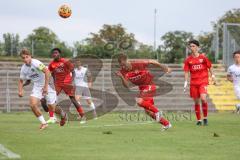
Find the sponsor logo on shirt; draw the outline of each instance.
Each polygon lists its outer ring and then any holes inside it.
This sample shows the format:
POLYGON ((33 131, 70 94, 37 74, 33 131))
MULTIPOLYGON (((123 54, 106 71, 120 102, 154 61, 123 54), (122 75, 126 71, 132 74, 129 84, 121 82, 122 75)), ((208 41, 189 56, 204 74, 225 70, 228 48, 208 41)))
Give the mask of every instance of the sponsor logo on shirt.
POLYGON ((192 68, 193 70, 197 70, 202 69, 202 64, 197 64, 199 65, 192 65, 192 68))

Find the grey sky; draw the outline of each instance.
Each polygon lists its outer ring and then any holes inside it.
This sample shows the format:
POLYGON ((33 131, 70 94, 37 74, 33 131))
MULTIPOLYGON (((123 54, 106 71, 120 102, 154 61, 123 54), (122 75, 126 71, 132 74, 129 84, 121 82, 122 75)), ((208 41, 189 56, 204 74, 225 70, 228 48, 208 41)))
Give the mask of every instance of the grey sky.
POLYGON ((155 0, 76 0, 68 0, 70 1, 57 0, 0 0, 0 40, 2 40, 2 34, 7 32, 20 34, 21 39, 25 39, 27 35, 31 33, 33 29, 40 26, 44 26, 48 27, 56 33, 61 41, 66 41, 70 46, 75 41, 79 41, 89 36, 89 32, 95 32, 99 30, 103 24, 116 24, 120 23, 130 32, 134 33, 137 40, 151 45, 153 41, 153 20, 154 8, 158 9, 157 18, 157 33, 158 45, 160 42, 160 37, 168 31, 181 30, 192 32, 196 35, 202 32, 212 31, 211 22, 215 21, 223 15, 227 11, 231 9, 240 7, 240 0, 155 0), (58 7, 63 4, 68 4, 71 6, 73 14, 69 19, 62 19, 57 14, 58 7))

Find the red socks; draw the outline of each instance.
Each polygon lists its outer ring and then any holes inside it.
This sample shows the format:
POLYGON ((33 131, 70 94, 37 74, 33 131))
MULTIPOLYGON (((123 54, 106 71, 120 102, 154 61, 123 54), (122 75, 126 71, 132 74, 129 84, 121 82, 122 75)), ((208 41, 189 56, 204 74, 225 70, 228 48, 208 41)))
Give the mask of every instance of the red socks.
POLYGON ((208 114, 208 106, 207 102, 202 102, 202 106, 203 114, 204 118, 207 118, 208 114))
POLYGON ((49 115, 50 119, 52 117, 54 117, 54 112, 49 110, 49 115))
POLYGON ((201 120, 201 116, 200 105, 199 104, 195 104, 195 111, 196 117, 198 121, 201 120))
POLYGON ((77 111, 82 118, 84 116, 84 112, 82 107, 80 105, 77 109, 77 111))
MULTIPOLYGON (((207 118, 208 114, 208 103, 207 102, 203 102, 202 100, 202 105, 203 117, 206 118, 207 118)), ((199 104, 195 104, 195 112, 197 120, 201 120, 201 116, 200 105, 199 104)))
POLYGON ((142 103, 138 104, 140 106, 147 110, 151 111, 151 112, 155 113, 159 112, 159 111, 157 107, 153 105, 152 101, 147 101, 143 100, 142 103))
POLYGON ((169 121, 164 118, 161 117, 159 122, 164 126, 165 126, 169 125, 169 121))

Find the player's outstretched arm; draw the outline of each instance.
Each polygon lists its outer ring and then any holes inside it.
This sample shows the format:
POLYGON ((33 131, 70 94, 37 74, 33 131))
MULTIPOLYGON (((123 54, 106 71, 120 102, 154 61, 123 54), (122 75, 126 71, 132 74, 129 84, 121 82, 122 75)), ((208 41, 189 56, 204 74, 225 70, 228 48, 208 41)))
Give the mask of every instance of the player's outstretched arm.
POLYGON ((30 84, 31 82, 31 80, 26 80, 24 84, 23 83, 23 87, 24 87, 30 84))
POLYGON ((18 84, 18 95, 19 97, 23 97, 23 80, 21 79, 19 79, 18 84))
POLYGON ((45 75, 45 82, 43 90, 43 95, 46 95, 48 92, 48 87, 50 76, 50 72, 47 67, 46 67, 42 69, 42 71, 45 75))
POLYGON ((149 60, 149 64, 151 64, 160 68, 166 73, 171 73, 171 69, 165 65, 159 63, 158 61, 154 60, 149 60))
POLYGON ((119 71, 115 73, 117 76, 121 78, 123 86, 127 88, 129 88, 129 83, 124 77, 120 71, 119 71))
POLYGON ((87 69, 87 73, 86 74, 88 83, 88 87, 91 88, 92 86, 93 80, 91 72, 90 73, 89 69, 87 69))
POLYGON ((212 80, 214 85, 216 85, 216 81, 215 76, 213 70, 212 66, 211 68, 210 66, 209 71, 211 75, 212 80))
POLYGON ((188 83, 188 79, 189 73, 190 72, 186 71, 184 73, 184 92, 186 92, 187 87, 188 83))

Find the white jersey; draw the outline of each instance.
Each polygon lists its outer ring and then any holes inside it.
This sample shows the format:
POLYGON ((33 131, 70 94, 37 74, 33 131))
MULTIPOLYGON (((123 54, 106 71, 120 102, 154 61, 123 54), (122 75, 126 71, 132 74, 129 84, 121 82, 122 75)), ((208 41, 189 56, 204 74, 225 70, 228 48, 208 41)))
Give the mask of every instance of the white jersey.
POLYGON ((76 86, 87 87, 88 87, 88 79, 89 73, 90 73, 86 67, 81 66, 81 67, 80 69, 76 68, 74 69, 75 73, 75 77, 74 81, 76 86))
POLYGON ((229 75, 231 75, 233 79, 233 83, 236 88, 237 86, 240 87, 240 66, 238 66, 235 64, 231 65, 228 69, 228 71, 227 71, 229 75))
POLYGON ((32 59, 30 65, 24 64, 22 65, 20 73, 20 79, 25 80, 30 80, 34 83, 34 87, 35 86, 43 87, 45 83, 45 74, 41 71, 46 67, 43 63, 36 59, 32 59))

